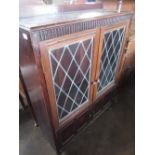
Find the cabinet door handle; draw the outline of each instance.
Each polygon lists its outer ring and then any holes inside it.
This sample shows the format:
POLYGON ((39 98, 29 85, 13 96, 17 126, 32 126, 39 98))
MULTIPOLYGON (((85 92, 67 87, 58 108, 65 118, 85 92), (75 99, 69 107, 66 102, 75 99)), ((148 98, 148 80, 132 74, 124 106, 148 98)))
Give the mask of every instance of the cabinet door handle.
POLYGON ((99 78, 97 81, 97 85, 100 81, 100 80, 99 78))
POLYGON ((98 79, 99 80, 92 81, 91 84, 96 85, 94 84, 98 84, 100 80, 98 79))

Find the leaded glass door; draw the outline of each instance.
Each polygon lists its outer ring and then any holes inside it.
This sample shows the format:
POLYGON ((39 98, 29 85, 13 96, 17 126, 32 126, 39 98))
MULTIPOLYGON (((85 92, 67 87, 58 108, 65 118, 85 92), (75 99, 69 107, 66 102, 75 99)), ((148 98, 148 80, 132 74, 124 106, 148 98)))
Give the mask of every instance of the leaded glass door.
POLYGON ((91 85, 92 63, 92 59, 94 51, 95 41, 95 33, 89 33, 89 34, 73 36, 72 35, 65 38, 62 37, 56 40, 48 41, 41 43, 41 50, 42 62, 45 74, 46 81, 49 95, 53 113, 54 118, 56 121, 55 123, 57 128, 66 121, 77 115, 83 109, 89 106, 90 102, 91 85))
POLYGON ((115 82, 116 72, 118 68, 119 61, 121 56, 124 39, 125 37, 126 25, 121 25, 123 26, 116 26, 112 28, 103 28, 101 31, 100 42, 99 55, 98 59, 99 59, 98 67, 96 77, 96 88, 95 93, 96 91, 95 98, 96 98, 100 96, 107 90, 112 86, 113 86, 115 82))

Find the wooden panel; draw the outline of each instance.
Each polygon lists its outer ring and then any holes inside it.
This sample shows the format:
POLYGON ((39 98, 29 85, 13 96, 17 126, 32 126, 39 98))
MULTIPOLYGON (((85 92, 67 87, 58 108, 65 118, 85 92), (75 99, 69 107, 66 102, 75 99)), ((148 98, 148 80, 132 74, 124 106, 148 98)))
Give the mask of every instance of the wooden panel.
POLYGON ((72 138, 72 137, 75 133, 75 122, 73 122, 71 123, 65 127, 57 133, 60 138, 60 142, 62 146, 63 145, 72 138))
POLYGON ((84 112, 80 114, 80 117, 79 115, 77 119, 76 117, 76 124, 75 122, 76 126, 75 125, 76 132, 78 132, 86 126, 91 119, 92 118, 90 109, 84 112))
POLYGON ((122 6, 122 11, 135 11, 135 0, 124 0, 122 6))
POLYGON ((114 96, 115 85, 111 85, 111 87, 108 87, 110 88, 106 90, 105 93, 100 96, 95 100, 92 111, 93 111, 93 115, 95 116, 99 114, 97 113, 101 113, 103 110, 108 101, 110 101, 111 97, 114 96))
POLYGON ((53 136, 52 129, 50 121, 44 100, 41 87, 40 85, 38 73, 35 60, 34 57, 30 39, 29 33, 24 30, 20 29, 19 34, 19 63, 21 72, 20 74, 22 75, 25 86, 26 91, 31 103, 32 103, 33 108, 38 121, 39 125, 42 130, 45 137, 55 149, 55 144, 52 138, 53 136))
MULTIPOLYGON (((102 2, 105 10, 116 10, 117 8, 117 4, 118 0, 98 0, 96 1, 102 2)), ((134 11, 135 7, 135 0, 122 0, 122 11, 134 11)))
POLYGON ((125 50, 125 51, 121 64, 119 72, 119 82, 121 82, 121 80, 125 77, 123 76, 128 76, 128 74, 134 70, 135 64, 135 36, 133 35, 134 36, 130 36, 127 46, 125 50))
POLYGON ((70 123, 65 126, 57 131, 57 137, 59 137, 59 140, 61 147, 65 144, 70 141, 72 137, 73 137, 81 131, 89 122, 90 121, 92 120, 92 115, 91 111, 92 113, 91 108, 93 107, 90 107, 90 109, 86 109, 77 116, 73 119, 75 120, 70 121, 70 123))

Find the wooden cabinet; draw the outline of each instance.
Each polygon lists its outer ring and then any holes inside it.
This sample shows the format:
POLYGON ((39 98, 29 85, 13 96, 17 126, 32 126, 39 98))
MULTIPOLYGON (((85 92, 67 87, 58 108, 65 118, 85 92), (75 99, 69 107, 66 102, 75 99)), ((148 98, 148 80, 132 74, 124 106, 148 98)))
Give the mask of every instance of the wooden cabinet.
POLYGON ((85 125, 93 119, 96 109, 100 109, 98 105, 100 99, 114 88, 116 84, 116 75, 119 73, 120 63, 122 59, 123 51, 126 39, 128 35, 128 28, 132 13, 126 12, 121 13, 111 12, 105 12, 102 10, 88 12, 82 12, 69 14, 57 16, 45 16, 21 19, 20 26, 20 67, 23 77, 26 86, 40 126, 44 134, 56 150, 59 151, 69 138, 76 133, 85 125), (40 19, 44 19, 42 23, 40 19), (65 22, 62 20, 66 18, 65 22))

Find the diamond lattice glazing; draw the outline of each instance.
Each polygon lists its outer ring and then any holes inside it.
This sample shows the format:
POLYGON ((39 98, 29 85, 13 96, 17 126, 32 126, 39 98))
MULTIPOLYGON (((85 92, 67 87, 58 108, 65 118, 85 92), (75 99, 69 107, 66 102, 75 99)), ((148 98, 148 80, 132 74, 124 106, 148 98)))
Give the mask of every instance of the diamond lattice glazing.
POLYGON ((99 93, 100 91, 104 90, 104 88, 110 84, 114 79, 115 72, 117 67, 117 64, 119 56, 121 49, 122 44, 124 35, 124 28, 120 28, 109 32, 104 33, 104 37, 102 50, 101 61, 99 77, 99 81, 98 88, 97 92, 99 93))
POLYGON ((91 63, 91 59, 93 47, 93 38, 82 41, 68 45, 64 47, 57 49, 53 49, 49 51, 50 60, 51 64, 53 77, 53 81, 56 97, 56 101, 59 118, 59 120, 61 120, 68 115, 88 101, 90 82, 91 63))

